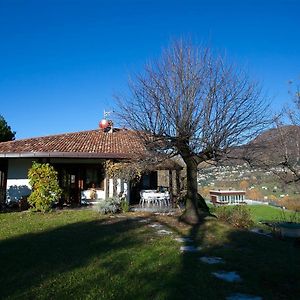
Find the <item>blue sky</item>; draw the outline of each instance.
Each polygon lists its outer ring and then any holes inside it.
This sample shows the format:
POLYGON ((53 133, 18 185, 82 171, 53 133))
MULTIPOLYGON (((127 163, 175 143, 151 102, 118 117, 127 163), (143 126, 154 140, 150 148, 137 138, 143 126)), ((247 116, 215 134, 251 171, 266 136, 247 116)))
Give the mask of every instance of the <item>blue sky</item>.
POLYGON ((186 37, 192 38, 195 43, 205 43, 220 51, 225 51, 230 59, 247 68, 252 78, 260 81, 272 100, 273 109, 278 110, 288 99, 288 80, 300 81, 300 1, 294 0, 203 1, 165 1, 129 0, 125 1, 67 0, 0 0, 0 111, 19 138, 38 136, 97 128, 104 109, 108 110, 113 107, 113 94, 126 91, 128 76, 133 72, 142 70, 143 64, 150 59, 158 57, 162 49, 168 45, 171 39, 186 37))

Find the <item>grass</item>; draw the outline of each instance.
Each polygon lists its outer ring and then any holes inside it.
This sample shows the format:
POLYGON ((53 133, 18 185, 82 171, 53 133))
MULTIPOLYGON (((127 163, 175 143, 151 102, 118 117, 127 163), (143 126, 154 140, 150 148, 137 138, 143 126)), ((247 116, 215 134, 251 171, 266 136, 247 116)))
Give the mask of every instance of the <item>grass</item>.
MULTIPOLYGON (((287 210, 284 210, 280 208, 267 205, 248 205, 247 207, 249 210, 251 214, 252 219, 256 225, 261 221, 292 221, 294 220, 297 215, 298 217, 300 213, 287 210)), ((212 206, 210 206, 211 211, 213 211, 216 209, 212 206)), ((235 206, 227 206, 228 209, 231 209, 235 206)))
POLYGON ((295 216, 295 212, 284 210, 280 208, 264 205, 250 205, 252 206, 248 206, 251 212, 254 222, 258 222, 262 220, 273 221, 284 221, 284 220, 288 221, 294 217, 295 216))
MULTIPOLYGON (((278 207, 271 206, 267 205, 247 205, 247 207, 250 211, 252 218, 252 219, 256 224, 262 220, 266 221, 283 221, 284 218, 288 221, 296 215, 294 214, 299 214, 299 212, 296 213, 296 212, 288 210, 284 210, 278 207)), ((209 204, 209 207, 212 212, 216 211, 215 210, 215 206, 209 204)), ((229 209, 233 208, 235 206, 225 206, 229 209)))
POLYGON ((300 260, 299 250, 292 241, 284 241, 261 236, 242 230, 236 230, 213 219, 199 226, 190 227, 177 222, 174 217, 149 215, 154 221, 158 220, 174 232, 174 236, 192 236, 202 248, 201 255, 214 255, 223 257, 227 263, 220 267, 207 265, 199 262, 199 254, 182 254, 179 250, 180 245, 170 236, 158 236, 153 229, 138 220, 145 216, 131 213, 115 217, 102 217, 92 210, 68 210, 43 214, 26 212, 0 214, 0 299, 224 299, 232 293, 247 293, 261 296, 265 299, 296 299, 300 292, 298 284, 300 260), (225 283, 213 277, 210 272, 222 269, 238 271, 244 280, 239 283, 225 283))

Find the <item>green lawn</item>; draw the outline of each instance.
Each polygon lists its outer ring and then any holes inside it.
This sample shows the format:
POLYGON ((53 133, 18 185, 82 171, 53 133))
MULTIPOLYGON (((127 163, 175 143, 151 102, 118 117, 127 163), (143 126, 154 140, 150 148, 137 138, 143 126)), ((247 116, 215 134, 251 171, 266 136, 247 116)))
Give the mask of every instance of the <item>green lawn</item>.
POLYGON ((289 221, 295 216, 295 212, 284 210, 280 208, 270 206, 266 205, 250 205, 248 206, 251 212, 253 220, 256 222, 263 220, 272 221, 285 221, 283 220, 289 221))
POLYGON ((159 236, 154 229, 138 221, 144 216, 131 213, 116 217, 103 217, 91 210, 67 210, 45 214, 22 212, 0 214, 0 299, 224 299, 232 293, 247 293, 261 296, 265 299, 297 299, 300 293, 299 284, 300 251, 292 241, 284 241, 257 235, 246 231, 236 230, 215 220, 210 220, 198 227, 189 227, 178 223, 174 217, 150 215, 154 222, 157 219, 175 233, 171 236, 159 236), (194 237, 198 246, 202 247, 200 254, 183 254, 179 251, 180 243, 173 241, 173 237, 187 235, 194 237), (237 271, 242 277, 243 281, 239 283, 227 283, 212 277, 211 272, 217 270, 237 271), (223 266, 205 265, 198 260, 199 255, 215 255, 223 257, 226 262, 223 266))

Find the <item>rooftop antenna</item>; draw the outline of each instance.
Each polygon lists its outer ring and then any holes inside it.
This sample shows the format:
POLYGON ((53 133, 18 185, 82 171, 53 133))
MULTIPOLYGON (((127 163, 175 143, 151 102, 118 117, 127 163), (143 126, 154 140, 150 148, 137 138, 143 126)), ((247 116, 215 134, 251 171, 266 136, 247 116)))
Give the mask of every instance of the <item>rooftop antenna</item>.
POLYGON ((104 115, 104 119, 107 119, 114 111, 113 110, 109 111, 104 110, 104 114, 102 115, 104 115))

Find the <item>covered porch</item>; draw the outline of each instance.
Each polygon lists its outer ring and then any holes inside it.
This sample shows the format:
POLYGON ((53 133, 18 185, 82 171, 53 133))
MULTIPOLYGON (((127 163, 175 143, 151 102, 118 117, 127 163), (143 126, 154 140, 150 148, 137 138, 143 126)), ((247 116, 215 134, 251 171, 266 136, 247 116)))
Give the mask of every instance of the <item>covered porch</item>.
POLYGON ((181 174, 183 168, 180 164, 170 159, 168 159, 155 166, 153 171, 145 173, 141 177, 140 181, 134 185, 131 185, 130 196, 130 205, 134 207, 137 210, 164 210, 169 208, 174 207, 176 200, 179 195, 181 188, 182 181, 181 174))
POLYGON ((121 192, 124 193, 129 202, 129 184, 124 180, 107 178, 105 172, 105 159, 88 159, 56 158, 39 158, 35 159, 29 158, 10 158, 5 160, 1 160, 0 171, 0 189, 1 203, 10 202, 17 202, 29 196, 31 192, 31 187, 27 176, 28 172, 34 160, 40 163, 48 163, 53 165, 58 174, 59 185, 62 189, 62 196, 57 205, 62 206, 78 206, 84 204, 91 204, 101 199, 105 199, 119 195, 121 192))
POLYGON ((123 179, 109 178, 105 171, 105 159, 69 158, 39 158, 35 159, 29 158, 10 158, 2 161, 1 174, 1 199, 3 204, 6 200, 17 202, 23 198, 29 196, 31 189, 27 175, 33 161, 44 163, 50 163, 58 173, 59 184, 63 191, 61 198, 57 204, 59 206, 79 206, 85 204, 93 204, 102 199, 103 200, 123 194, 131 206, 146 206, 150 207, 167 206, 172 206, 180 190, 180 174, 182 167, 175 163, 170 162, 158 165, 150 172, 144 173, 136 184, 123 179), (145 191, 150 191, 152 199, 148 201, 142 196, 145 191))

